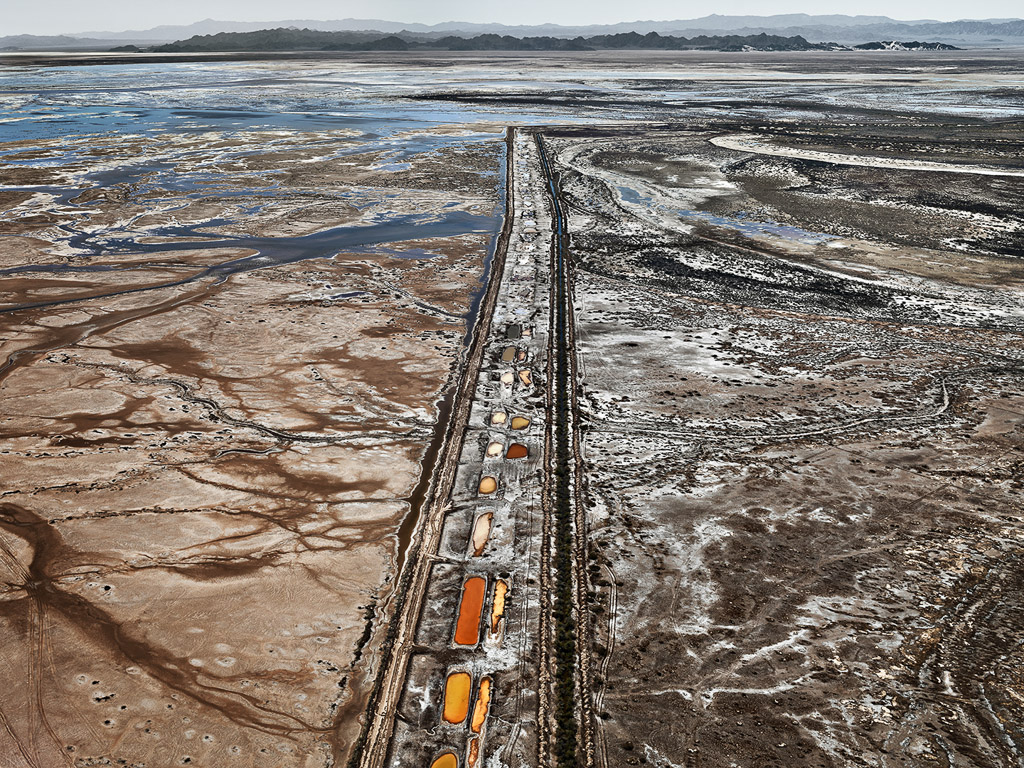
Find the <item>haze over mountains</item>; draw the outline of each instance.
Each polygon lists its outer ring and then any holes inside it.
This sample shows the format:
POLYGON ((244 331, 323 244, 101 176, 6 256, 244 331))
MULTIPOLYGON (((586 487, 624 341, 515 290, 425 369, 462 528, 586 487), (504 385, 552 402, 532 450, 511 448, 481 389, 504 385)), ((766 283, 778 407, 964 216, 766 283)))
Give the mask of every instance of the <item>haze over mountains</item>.
POLYGON ((255 22, 225 21, 208 19, 188 25, 167 25, 145 30, 87 32, 57 36, 14 35, 0 38, 0 48, 15 49, 68 48, 87 48, 118 44, 156 44, 223 32, 242 32, 284 27, 329 31, 369 31, 387 34, 406 33, 409 37, 427 39, 449 35, 471 36, 486 33, 517 36, 575 37, 633 32, 690 37, 702 35, 752 35, 763 33, 784 36, 801 36, 812 42, 860 43, 873 40, 896 40, 925 39, 962 46, 1024 45, 1024 19, 961 20, 950 22, 931 20, 896 20, 883 16, 861 16, 788 14, 768 16, 728 16, 713 14, 698 19, 665 21, 637 21, 612 24, 570 26, 550 24, 532 25, 512 25, 459 22, 445 22, 431 25, 371 19, 314 20, 302 19, 255 22))

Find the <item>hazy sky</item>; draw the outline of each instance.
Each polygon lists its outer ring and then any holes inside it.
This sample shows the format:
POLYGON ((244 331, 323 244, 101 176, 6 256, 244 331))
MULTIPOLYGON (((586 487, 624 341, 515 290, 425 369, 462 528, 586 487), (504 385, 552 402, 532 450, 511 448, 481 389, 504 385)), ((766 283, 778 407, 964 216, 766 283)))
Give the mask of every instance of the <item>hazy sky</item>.
POLYGON ((976 0, 968 4, 947 0, 861 0, 856 5, 835 0, 719 0, 713 3, 684 0, 517 0, 501 3, 476 0, 269 0, 34 0, 1 0, 0 35, 24 33, 43 34, 105 30, 143 29, 162 24, 186 24, 207 18, 226 20, 252 20, 369 18, 428 23, 450 20, 515 24, 553 23, 570 24, 605 23, 645 19, 665 20, 695 18, 709 13, 770 15, 780 13, 856 13, 906 19, 930 18, 944 20, 963 18, 1021 17, 1024 13, 1021 0, 976 0))

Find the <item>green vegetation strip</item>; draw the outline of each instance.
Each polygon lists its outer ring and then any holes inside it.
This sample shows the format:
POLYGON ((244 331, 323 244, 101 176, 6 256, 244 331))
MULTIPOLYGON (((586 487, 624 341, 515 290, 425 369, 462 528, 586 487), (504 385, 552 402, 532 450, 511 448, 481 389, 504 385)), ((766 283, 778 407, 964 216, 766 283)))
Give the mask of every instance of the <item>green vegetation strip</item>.
POLYGON ((562 213, 555 184, 544 150, 542 137, 536 136, 537 144, 554 207, 556 229, 555 258, 555 339, 555 366, 553 391, 554 475, 552 508, 554 513, 554 609, 555 717, 554 756, 557 768, 574 768, 577 764, 578 725, 576 719, 576 698, 577 637, 573 595, 573 488, 570 468, 572 461, 570 416, 572 373, 570 365, 566 306, 569 299, 565 259, 566 244, 562 213))

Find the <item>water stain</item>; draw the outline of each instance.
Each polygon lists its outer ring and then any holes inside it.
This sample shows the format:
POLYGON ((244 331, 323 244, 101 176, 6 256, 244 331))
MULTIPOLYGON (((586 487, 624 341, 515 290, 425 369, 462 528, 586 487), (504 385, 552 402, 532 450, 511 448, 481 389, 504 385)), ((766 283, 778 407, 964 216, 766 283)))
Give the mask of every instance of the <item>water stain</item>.
MULTIPOLYGON (((4 601, 0 613, 10 624, 26 627, 34 621, 30 615, 49 616, 48 622, 58 615, 99 647, 110 649, 128 665, 138 667, 170 689, 205 707, 211 708, 239 726, 290 739, 296 731, 325 732, 329 730, 289 714, 271 709, 263 697, 208 684, 199 669, 192 666, 187 658, 178 656, 144 638, 136 622, 121 622, 97 603, 81 595, 68 591, 61 580, 70 568, 80 565, 93 565, 102 560, 92 553, 79 551, 65 543, 60 533, 43 518, 28 509, 11 504, 2 504, 0 508, 0 530, 25 541, 31 549, 31 559, 27 566, 19 564, 18 569, 25 581, 18 585, 25 596, 4 601)), ((221 570, 218 576, 231 576, 231 568, 221 570)))

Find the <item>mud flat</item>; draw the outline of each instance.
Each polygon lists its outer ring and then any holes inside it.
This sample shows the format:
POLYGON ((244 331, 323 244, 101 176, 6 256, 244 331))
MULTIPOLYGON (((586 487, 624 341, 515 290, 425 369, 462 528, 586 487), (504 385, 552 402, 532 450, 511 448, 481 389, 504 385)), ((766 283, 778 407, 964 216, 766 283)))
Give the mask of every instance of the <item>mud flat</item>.
POLYGON ((816 151, 760 155, 760 147, 717 141, 727 127, 710 121, 678 131, 546 131, 546 143, 560 170, 577 274, 576 299, 590 514, 598 679, 595 696, 601 764, 715 766, 1013 766, 1024 752, 1024 686, 1018 672, 1024 522, 1019 445, 1024 433, 1024 316, 1020 260, 1024 253, 1019 214, 1024 186, 1014 177, 944 172, 944 162, 984 167, 1011 151, 1000 124, 960 133, 940 120, 921 129, 803 124, 794 139, 776 125, 772 145, 800 144, 816 151), (852 153, 875 158, 881 150, 892 160, 866 170, 845 161, 852 153))
MULTIPOLYGON (((575 540, 573 613, 586 604, 597 635, 589 662, 595 718, 582 718, 585 760, 611 766, 1013 766, 1021 764, 1021 510, 1022 70, 1019 58, 999 52, 822 55, 590 52, 578 55, 333 56, 307 60, 49 69, 31 64, 6 68, 0 115, 0 552, 5 660, 0 753, 18 768, 57 765, 341 766, 355 754, 364 768, 532 766, 549 762, 553 724, 551 533, 540 499, 552 485, 549 351, 579 355, 579 376, 558 386, 577 401, 565 416, 582 442, 589 550, 575 540), (514 135, 507 256, 487 283, 488 252, 500 224, 505 126, 526 124, 545 139, 566 216, 577 323, 548 339, 552 215, 531 130, 514 135), (476 636, 455 642, 463 585, 477 579, 476 636), (458 710, 444 721, 447 682, 458 710)), ((586 693, 559 712, 590 707, 586 693)))
POLYGON ((0 280, 0 531, 6 702, 0 748, 4 765, 322 765, 343 763, 360 727, 400 554, 399 531, 424 470, 442 392, 455 379, 500 216, 501 133, 442 130, 411 137, 393 135, 387 152, 356 131, 210 132, 5 143, 0 184, 17 187, 0 222, 4 244, 0 280), (393 149, 408 151, 396 167, 393 149))

